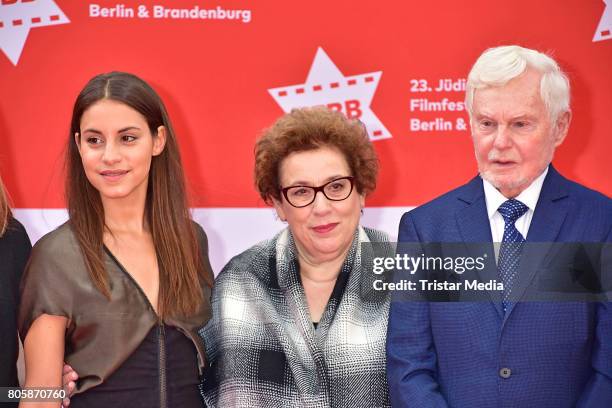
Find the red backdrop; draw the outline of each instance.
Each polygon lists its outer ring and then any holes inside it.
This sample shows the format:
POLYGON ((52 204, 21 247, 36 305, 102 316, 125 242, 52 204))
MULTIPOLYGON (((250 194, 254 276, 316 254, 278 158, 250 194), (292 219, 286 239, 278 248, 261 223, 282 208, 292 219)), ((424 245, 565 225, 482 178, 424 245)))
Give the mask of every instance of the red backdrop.
POLYGON ((564 175, 612 196, 611 168, 612 135, 612 41, 610 37, 610 14, 602 0, 433 1, 429 2, 279 1, 200 1, 196 0, 136 1, 2 0, 0 11, 0 96, 0 170, 17 208, 62 208, 62 152, 66 141, 72 104, 79 90, 94 74, 114 70, 132 71, 151 83, 164 98, 179 136, 196 207, 263 207, 252 186, 253 144, 258 134, 282 113, 277 88, 289 86, 300 104, 299 85, 306 83, 306 92, 318 83, 330 87, 330 59, 343 75, 342 93, 331 88, 319 90, 327 102, 355 108, 352 113, 372 112, 389 134, 374 143, 382 164, 378 188, 369 201, 370 206, 416 206, 474 176, 476 169, 468 131, 454 129, 458 118, 467 121, 465 111, 423 112, 415 109, 414 99, 463 101, 463 92, 435 92, 439 79, 464 79, 476 57, 487 47, 514 43, 550 52, 569 73, 572 85, 573 120, 569 136, 557 152, 554 163, 564 175), (174 8, 217 10, 217 18, 193 19, 154 18, 153 4, 174 8), (91 6, 113 7, 119 4, 135 9, 135 18, 95 17, 91 6), (453 130, 411 131, 411 120, 434 120, 438 118, 451 122, 453 130), (325 52, 316 73, 309 71, 319 48, 325 52), (241 10, 240 19, 218 19, 220 13, 241 10), (148 19, 136 16, 141 4, 151 13, 148 19), (364 75, 381 72, 379 79, 364 75), (15 49, 24 46, 17 59, 15 49), (22 43, 24 29, 28 38, 22 43))

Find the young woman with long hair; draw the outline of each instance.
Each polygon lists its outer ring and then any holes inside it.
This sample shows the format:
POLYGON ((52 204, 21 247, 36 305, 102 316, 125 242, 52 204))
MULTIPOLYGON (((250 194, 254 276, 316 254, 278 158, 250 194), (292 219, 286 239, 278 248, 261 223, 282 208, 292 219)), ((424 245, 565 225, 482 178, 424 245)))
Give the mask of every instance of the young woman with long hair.
MULTIPOLYGON (((79 95, 74 106, 66 158, 67 172, 66 189, 69 221, 40 240, 35 246, 25 275, 19 323, 25 347, 26 386, 41 387, 61 386, 62 362, 66 361, 80 376, 70 407, 130 406, 135 407, 202 407, 197 385, 204 365, 204 347, 196 332, 210 317, 209 295, 213 277, 208 259, 206 237, 202 229, 190 219, 179 149, 166 109, 156 92, 140 78, 127 73, 114 72, 93 77, 79 95)), ((59 401, 46 406, 59 407, 59 401)))

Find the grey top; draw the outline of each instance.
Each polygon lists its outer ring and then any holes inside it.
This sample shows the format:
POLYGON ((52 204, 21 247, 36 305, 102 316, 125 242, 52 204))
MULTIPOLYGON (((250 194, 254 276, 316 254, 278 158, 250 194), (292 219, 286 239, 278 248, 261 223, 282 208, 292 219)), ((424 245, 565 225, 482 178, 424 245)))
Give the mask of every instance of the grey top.
POLYGON ((374 290, 374 280, 384 278, 372 273, 373 257, 377 256, 392 256, 394 252, 385 233, 359 227, 337 279, 335 288, 315 331, 300 277, 295 244, 289 229, 285 229, 273 239, 254 246, 231 260, 217 278, 213 292, 213 317, 200 333, 205 340, 209 364, 202 390, 208 407, 283 407, 336 408, 363 407, 373 408, 389 406, 386 377, 385 345, 389 304, 388 292, 374 290))
MULTIPOLYGON (((77 241, 68 222, 40 239, 33 248, 31 257, 22 282, 22 296, 18 322, 20 335, 24 340, 32 323, 42 314, 68 317, 69 323, 66 333, 65 359, 79 374, 80 380, 76 392, 80 393, 105 381, 137 348, 154 326, 160 323, 158 317, 144 293, 134 280, 107 250, 104 255, 110 285, 110 301, 98 290, 91 280, 77 241)), ((203 282, 204 301, 198 314, 182 319, 165 319, 164 323, 176 327, 194 343, 198 351, 200 370, 204 367, 204 344, 196 332, 211 318, 210 297, 210 288, 203 282)), ((200 241, 203 261, 208 274, 213 277, 208 259, 207 238, 201 227, 195 224, 200 241)))

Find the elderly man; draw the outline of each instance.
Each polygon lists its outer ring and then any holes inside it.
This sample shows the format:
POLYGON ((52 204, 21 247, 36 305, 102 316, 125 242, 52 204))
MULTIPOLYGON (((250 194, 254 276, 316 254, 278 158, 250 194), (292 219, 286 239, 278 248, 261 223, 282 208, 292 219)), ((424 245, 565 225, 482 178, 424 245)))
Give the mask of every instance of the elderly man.
POLYGON ((422 243, 501 243, 492 259, 495 278, 503 284, 503 291, 491 295, 486 302, 422 302, 394 301, 391 306, 387 345, 387 371, 393 407, 452 407, 456 408, 501 407, 569 407, 612 407, 612 304, 603 302, 519 302, 529 284, 525 274, 536 273, 516 267, 522 251, 508 252, 505 248, 532 242, 591 242, 608 243, 612 241, 612 199, 566 179, 551 164, 555 150, 566 137, 571 117, 569 106, 569 82, 555 61, 542 53, 516 46, 504 46, 486 50, 476 62, 468 77, 466 99, 479 175, 468 183, 404 215, 399 226, 399 241, 422 243))

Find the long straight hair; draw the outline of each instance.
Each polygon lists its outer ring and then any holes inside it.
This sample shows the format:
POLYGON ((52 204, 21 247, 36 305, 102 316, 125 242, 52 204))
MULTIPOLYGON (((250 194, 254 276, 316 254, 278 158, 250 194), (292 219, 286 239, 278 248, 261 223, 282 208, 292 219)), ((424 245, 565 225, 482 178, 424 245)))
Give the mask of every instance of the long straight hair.
POLYGON ((69 135, 66 161, 67 169, 66 195, 71 226, 80 245, 89 274, 94 284, 110 300, 108 274, 104 265, 103 234, 106 227, 104 210, 98 190, 87 180, 74 135, 81 132, 80 124, 83 113, 98 101, 105 99, 121 102, 140 113, 146 120, 151 133, 156 138, 158 126, 165 126, 167 138, 164 150, 152 159, 149 176, 145 208, 145 219, 149 226, 159 265, 159 300, 158 309, 160 317, 171 316, 175 317, 193 315, 203 303, 201 283, 212 286, 212 281, 205 272, 197 235, 190 217, 185 188, 184 174, 176 138, 164 104, 156 92, 143 80, 131 74, 119 72, 112 72, 94 77, 88 82, 75 101, 69 135))
POLYGON ((0 179, 0 237, 3 236, 8 226, 9 221, 12 215, 10 209, 8 197, 1 178, 0 179))

